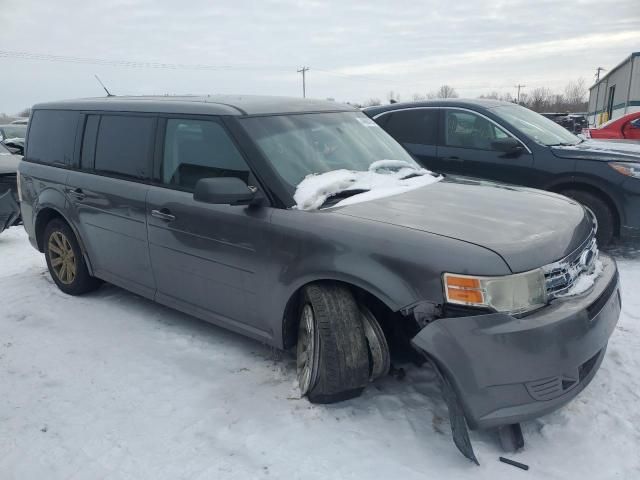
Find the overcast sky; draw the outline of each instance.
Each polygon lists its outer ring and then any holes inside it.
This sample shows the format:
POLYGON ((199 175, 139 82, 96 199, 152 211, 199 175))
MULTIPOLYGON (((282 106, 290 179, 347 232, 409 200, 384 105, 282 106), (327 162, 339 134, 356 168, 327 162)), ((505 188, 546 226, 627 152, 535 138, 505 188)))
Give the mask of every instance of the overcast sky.
POLYGON ((114 94, 251 93, 301 96, 301 76, 295 70, 304 65, 311 67, 307 75, 307 96, 361 102, 373 96, 385 100, 390 89, 409 101, 413 93, 435 90, 444 83, 453 86, 461 96, 472 97, 492 91, 515 93, 514 84, 523 83, 528 90, 542 85, 560 91, 567 82, 582 77, 591 85, 596 67, 612 68, 640 46, 640 0, 458 0, 450 1, 328 0, 299 1, 291 0, 105 0, 0 0, 0 112, 14 113, 37 102, 65 98, 96 96, 103 94, 93 75, 98 74, 114 94), (13 57, 14 52, 102 60, 102 64, 58 62, 13 57), (217 66, 221 69, 157 68, 123 66, 121 62, 133 62, 217 66))

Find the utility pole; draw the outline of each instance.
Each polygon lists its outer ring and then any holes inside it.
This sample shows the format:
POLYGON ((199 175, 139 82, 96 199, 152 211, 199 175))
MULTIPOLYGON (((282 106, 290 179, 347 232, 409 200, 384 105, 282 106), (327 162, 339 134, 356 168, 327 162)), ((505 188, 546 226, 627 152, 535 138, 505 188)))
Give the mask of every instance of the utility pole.
POLYGON ((600 79, 600 73, 606 70, 602 67, 597 67, 595 78, 596 84, 600 79))
POLYGON ((517 104, 520 104, 520 95, 521 89, 526 87, 526 85, 519 84, 515 86, 517 89, 517 104))
POLYGON ((302 84, 303 98, 306 98, 306 73, 309 69, 309 67, 304 66, 299 70, 297 70, 297 73, 302 73, 302 84))

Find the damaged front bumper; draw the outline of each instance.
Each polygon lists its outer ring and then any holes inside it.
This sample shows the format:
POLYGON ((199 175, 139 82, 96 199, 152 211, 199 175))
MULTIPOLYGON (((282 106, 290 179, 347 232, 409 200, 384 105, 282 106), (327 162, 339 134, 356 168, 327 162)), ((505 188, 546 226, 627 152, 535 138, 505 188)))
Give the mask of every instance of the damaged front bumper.
POLYGON ((13 191, 11 188, 4 190, 2 182, 0 184, 0 233, 6 229, 20 222, 20 208, 13 191))
POLYGON ((412 339, 412 343, 437 365, 449 382, 456 395, 469 427, 482 429, 514 424, 535 418, 555 410, 573 399, 593 378, 604 356, 608 341, 617 323, 621 307, 617 267, 613 259, 601 254, 603 271, 590 291, 583 295, 555 300, 546 307, 521 318, 502 313, 492 313, 437 319, 428 324, 412 339))

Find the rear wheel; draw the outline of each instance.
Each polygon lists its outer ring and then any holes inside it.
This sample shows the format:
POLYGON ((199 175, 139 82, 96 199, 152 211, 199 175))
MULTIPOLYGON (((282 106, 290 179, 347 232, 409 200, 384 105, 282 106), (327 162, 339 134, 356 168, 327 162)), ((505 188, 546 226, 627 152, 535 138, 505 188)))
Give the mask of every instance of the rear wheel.
POLYGON ((46 262, 51 276, 58 287, 65 293, 72 295, 79 295, 96 289, 100 284, 100 280, 90 276, 81 250, 74 234, 68 224, 60 219, 52 219, 46 227, 44 241, 46 262))
POLYGON ((369 356, 359 308, 350 291, 342 286, 330 283, 309 285, 304 291, 299 324, 297 354, 298 380, 302 395, 306 394, 312 403, 331 403, 355 397, 361 393, 369 380, 369 356))
POLYGON ((597 223, 597 232, 596 236, 598 244, 602 246, 608 245, 613 239, 615 232, 615 224, 614 213, 606 202, 599 197, 589 192, 581 190, 565 190, 560 193, 579 202, 592 212, 596 219, 597 223))

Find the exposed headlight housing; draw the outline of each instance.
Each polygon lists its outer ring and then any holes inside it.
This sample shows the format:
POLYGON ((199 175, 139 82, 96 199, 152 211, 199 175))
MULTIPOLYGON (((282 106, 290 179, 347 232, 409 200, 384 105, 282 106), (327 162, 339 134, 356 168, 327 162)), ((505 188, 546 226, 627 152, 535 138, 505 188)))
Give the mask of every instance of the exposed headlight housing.
POLYGON ((609 162, 608 165, 615 170, 623 175, 636 178, 640 178, 640 163, 632 162, 609 162))
POLYGON ((522 314, 536 309, 546 305, 547 299, 544 273, 542 269, 536 269, 528 272, 504 276, 488 277, 464 275, 445 273, 443 279, 446 301, 451 304, 490 308, 496 311, 514 314, 522 314))

